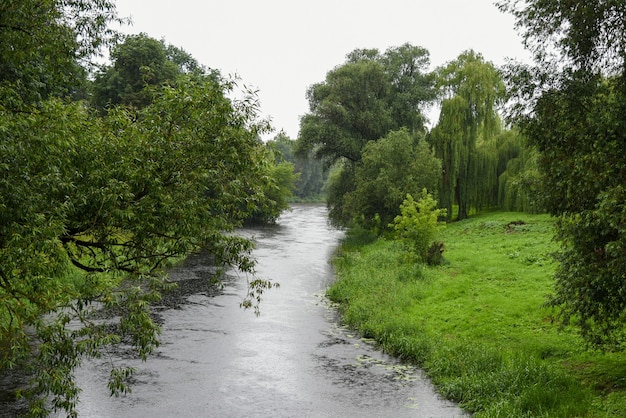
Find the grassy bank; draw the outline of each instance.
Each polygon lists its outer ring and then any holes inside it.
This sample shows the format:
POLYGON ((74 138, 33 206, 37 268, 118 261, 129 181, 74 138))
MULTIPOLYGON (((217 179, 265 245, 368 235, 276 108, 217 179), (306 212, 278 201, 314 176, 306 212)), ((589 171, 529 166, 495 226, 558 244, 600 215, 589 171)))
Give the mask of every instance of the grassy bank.
POLYGON ((603 417, 626 416, 626 354, 602 354, 587 350, 574 330, 561 328, 551 320, 555 312, 543 306, 552 288, 551 275, 555 268, 549 254, 557 248, 551 239, 552 221, 548 216, 498 212, 477 216, 472 219, 448 225, 442 235, 447 263, 442 266, 424 268, 407 263, 398 243, 384 239, 363 245, 358 236, 349 235, 335 261, 338 279, 328 292, 331 299, 338 302, 346 323, 379 342, 384 350, 421 365, 431 377, 443 396, 461 403, 463 408, 481 417, 553 416, 558 417, 603 417))

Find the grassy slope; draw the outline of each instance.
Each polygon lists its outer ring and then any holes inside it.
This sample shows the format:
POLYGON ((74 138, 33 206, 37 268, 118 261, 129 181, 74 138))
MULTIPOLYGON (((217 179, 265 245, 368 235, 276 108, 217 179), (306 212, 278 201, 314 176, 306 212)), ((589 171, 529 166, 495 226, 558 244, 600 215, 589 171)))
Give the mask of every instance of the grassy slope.
POLYGON ((626 416, 626 355, 589 352, 573 330, 560 328, 551 321, 553 312, 543 306, 552 287, 551 275, 555 267, 549 256, 556 246, 551 240, 552 222, 548 216, 495 212, 448 225, 441 235, 446 245, 446 265, 434 268, 422 268, 407 263, 397 242, 382 240, 363 246, 354 246, 347 240, 335 261, 335 265, 339 279, 329 291, 330 298, 339 303, 346 322, 362 331, 365 336, 376 338, 385 350, 420 364, 426 369, 443 395, 459 402, 463 407, 479 416, 626 416), (506 226, 513 221, 524 221, 523 225, 506 226))

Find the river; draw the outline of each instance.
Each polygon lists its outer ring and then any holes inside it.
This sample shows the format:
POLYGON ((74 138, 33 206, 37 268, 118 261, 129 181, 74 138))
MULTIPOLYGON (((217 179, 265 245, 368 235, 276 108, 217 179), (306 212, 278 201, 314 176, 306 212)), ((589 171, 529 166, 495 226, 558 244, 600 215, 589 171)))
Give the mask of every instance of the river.
POLYGON ((294 205, 291 211, 282 215, 277 225, 244 230, 242 234, 255 239, 258 276, 279 282, 280 286, 263 294, 260 317, 238 307, 246 290, 246 276, 229 271, 220 289, 206 284, 212 270, 206 256, 193 256, 169 274, 180 286, 156 308, 163 330, 160 347, 144 364, 126 357, 116 352, 113 362, 137 367, 131 393, 118 398, 110 398, 106 385, 109 361, 90 361, 78 370, 77 377, 82 390, 78 411, 84 417, 444 417, 466 416, 454 403, 441 399, 420 370, 386 355, 342 325, 336 311, 324 297, 325 290, 334 279, 329 261, 343 233, 327 225, 325 207, 321 205, 294 205))

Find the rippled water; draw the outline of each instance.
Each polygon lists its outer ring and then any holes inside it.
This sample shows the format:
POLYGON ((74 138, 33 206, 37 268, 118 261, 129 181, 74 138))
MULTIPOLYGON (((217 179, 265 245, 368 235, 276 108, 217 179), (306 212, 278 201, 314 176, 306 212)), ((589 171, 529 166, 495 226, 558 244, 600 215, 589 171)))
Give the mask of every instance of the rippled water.
POLYGON ((322 295, 334 277, 328 262, 342 234, 326 224, 326 209, 321 205, 296 205, 291 212, 284 214, 276 226, 245 230, 244 234, 255 239, 259 276, 280 282, 280 288, 268 291, 264 296, 259 317, 238 307, 246 289, 246 277, 230 272, 219 289, 206 283, 212 272, 208 259, 201 256, 192 257, 170 274, 180 285, 157 309, 163 332, 157 353, 144 363, 129 359, 122 352, 105 361, 90 361, 77 372, 82 391, 78 414, 90 417, 353 417, 461 417, 464 413, 453 404, 440 398, 419 370, 381 353, 371 344, 341 325, 336 312, 322 295), (118 398, 110 398, 106 386, 110 362, 138 367, 131 394, 118 398))

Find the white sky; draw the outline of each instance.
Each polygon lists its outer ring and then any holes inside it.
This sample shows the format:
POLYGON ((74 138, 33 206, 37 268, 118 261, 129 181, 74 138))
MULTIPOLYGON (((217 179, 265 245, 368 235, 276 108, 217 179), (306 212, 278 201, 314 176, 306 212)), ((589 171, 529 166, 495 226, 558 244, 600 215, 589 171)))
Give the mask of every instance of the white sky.
MULTIPOLYGON (((202 64, 220 70, 223 75, 237 74, 245 84, 259 90, 262 116, 271 118, 275 131, 269 139, 282 129, 292 140, 297 138, 300 117, 309 111, 305 90, 312 84, 323 81, 328 71, 344 63, 346 54, 357 48, 376 48, 383 52, 388 48, 408 43, 426 48, 430 53, 432 69, 454 59, 464 50, 473 49, 495 64, 502 65, 507 57, 527 61, 528 57, 514 28, 512 16, 500 12, 493 4, 494 0, 316 0, 305 2, 288 0, 116 0, 119 16, 131 17, 134 25, 121 29, 127 33, 146 33, 153 38, 162 39, 188 52, 202 64)), ((430 115, 431 122, 436 122, 434 113, 430 115)))

